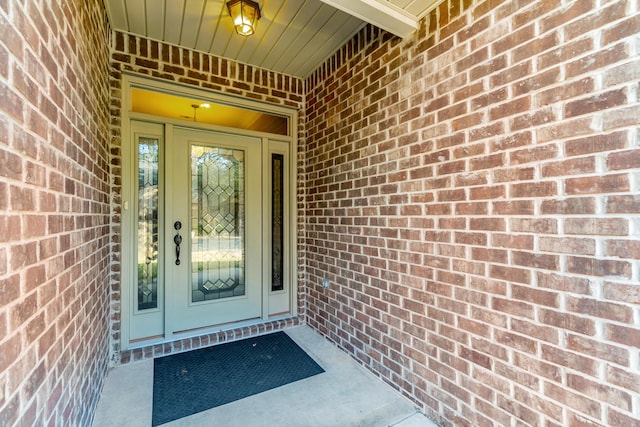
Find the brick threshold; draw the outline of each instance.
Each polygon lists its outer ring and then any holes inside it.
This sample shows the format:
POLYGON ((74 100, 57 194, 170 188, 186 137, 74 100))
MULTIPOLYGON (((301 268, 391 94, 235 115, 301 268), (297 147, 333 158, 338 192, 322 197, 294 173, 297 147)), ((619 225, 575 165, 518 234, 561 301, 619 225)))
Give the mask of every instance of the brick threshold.
POLYGON ((303 318, 299 316, 283 319, 273 320, 253 325, 240 327, 217 332, 207 333, 200 336, 185 338, 163 343, 158 343, 114 353, 111 359, 111 366, 113 367, 143 360, 156 358, 195 349, 202 348, 233 341, 283 330, 300 325, 304 324, 303 318))

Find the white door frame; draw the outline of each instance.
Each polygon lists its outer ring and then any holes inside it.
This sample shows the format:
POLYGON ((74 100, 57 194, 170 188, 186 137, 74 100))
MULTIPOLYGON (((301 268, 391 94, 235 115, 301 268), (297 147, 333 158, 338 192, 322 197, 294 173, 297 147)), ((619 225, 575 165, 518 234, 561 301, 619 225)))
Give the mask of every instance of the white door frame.
MULTIPOLYGON (((135 169, 137 165, 132 155, 133 146, 131 125, 132 121, 140 121, 164 125, 166 129, 164 136, 165 142, 173 139, 172 130, 173 126, 188 127, 192 129, 263 138, 263 161, 266 166, 269 153, 286 153, 287 166, 285 184, 289 207, 285 213, 286 226, 285 244, 288 254, 285 260, 285 273, 288 285, 284 292, 271 292, 269 286, 263 284, 262 316, 259 320, 226 325, 224 329, 235 328, 282 318, 294 317, 298 315, 297 298, 298 294, 297 271, 297 205, 296 200, 297 178, 297 136, 298 116, 296 110, 285 107, 227 95, 143 77, 123 74, 121 95, 122 193, 120 202, 121 222, 121 284, 120 301, 121 305, 120 346, 122 350, 205 334, 211 332, 205 329, 198 330, 178 336, 171 336, 164 321, 164 332, 161 336, 134 343, 130 343, 130 328, 133 313, 136 266, 133 260, 133 255, 136 251, 135 243, 136 227, 135 209, 131 209, 137 202, 132 191, 135 169), (218 103, 226 104, 287 117, 288 121, 288 135, 278 135, 261 132, 193 122, 132 112, 131 107, 131 88, 137 88, 218 103), (283 296, 287 299, 289 309, 287 314, 280 311, 283 296), (270 300, 275 311, 269 309, 270 300)), ((263 203, 263 224, 270 218, 268 203, 263 203)), ((268 265, 265 264, 263 277, 267 277, 268 265)), ((263 248, 268 250, 266 238, 263 248)), ((263 227, 263 233, 268 233, 267 227, 263 227)), ((214 331, 221 331, 219 325, 214 331)))

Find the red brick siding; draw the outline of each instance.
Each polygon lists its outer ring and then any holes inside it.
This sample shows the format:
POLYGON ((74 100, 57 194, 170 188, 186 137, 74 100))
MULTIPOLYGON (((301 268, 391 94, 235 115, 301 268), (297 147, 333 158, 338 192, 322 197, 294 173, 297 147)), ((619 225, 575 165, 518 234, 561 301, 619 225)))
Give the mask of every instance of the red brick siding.
POLYGON ((637 224, 640 207, 638 128, 640 124, 638 35, 640 18, 636 1, 498 1, 446 0, 427 16, 415 36, 402 41, 369 26, 307 79, 306 202, 307 322, 407 396, 443 425, 475 426, 490 425, 640 425, 639 360, 640 332, 640 229, 637 224), (328 291, 319 286, 324 277, 333 284, 328 291))
MULTIPOLYGON (((177 352, 281 329, 299 324, 304 314, 305 292, 298 292, 298 318, 269 322, 261 326, 239 328, 221 333, 208 334, 197 338, 180 340, 162 345, 153 345, 126 351, 120 351, 120 331, 122 326, 120 322, 120 241, 121 147, 120 129, 122 76, 123 72, 150 77, 192 86, 207 90, 289 107, 299 111, 298 136, 299 145, 304 139, 304 110, 304 83, 301 79, 250 66, 207 54, 115 31, 112 35, 111 58, 111 101, 112 125, 111 165, 114 178, 112 192, 114 212, 112 224, 115 243, 113 251, 112 298, 111 352, 114 363, 123 363, 177 352)), ((299 230, 304 222, 302 204, 302 189, 297 196, 299 230)), ((298 247, 299 265, 303 265, 304 248, 298 247)), ((303 165, 302 150, 297 156, 299 164, 303 165)), ((302 269, 297 280, 303 281, 302 269)), ((300 230, 298 239, 302 242, 303 234, 300 230)))
POLYGON ((98 1, 50 2, 8 2, 0 3, 0 187, 0 365, 0 426, 87 426, 91 423, 108 365, 109 305, 110 200, 108 151, 109 131, 108 45, 109 31, 103 4, 98 1))

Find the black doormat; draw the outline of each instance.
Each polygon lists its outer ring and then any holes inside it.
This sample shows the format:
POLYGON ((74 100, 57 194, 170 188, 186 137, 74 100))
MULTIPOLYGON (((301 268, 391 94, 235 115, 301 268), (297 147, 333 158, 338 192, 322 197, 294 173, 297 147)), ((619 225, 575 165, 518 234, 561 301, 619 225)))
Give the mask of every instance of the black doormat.
POLYGON ((324 372, 322 368, 312 359, 290 338, 283 331, 272 334, 251 338, 155 359, 154 364, 153 404, 152 427, 253 395, 324 372))

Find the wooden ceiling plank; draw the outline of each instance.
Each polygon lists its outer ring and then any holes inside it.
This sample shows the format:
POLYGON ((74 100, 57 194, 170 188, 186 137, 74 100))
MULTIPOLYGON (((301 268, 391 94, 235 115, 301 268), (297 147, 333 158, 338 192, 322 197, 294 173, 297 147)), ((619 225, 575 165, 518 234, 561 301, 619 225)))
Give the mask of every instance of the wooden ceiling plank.
POLYGON ((315 70, 329 58, 349 40, 367 24, 354 16, 345 15, 348 19, 346 23, 338 28, 331 26, 332 30, 324 42, 323 47, 314 51, 304 49, 304 51, 308 51, 308 55, 299 55, 287 66, 293 74, 305 78, 315 70))
POLYGON ((184 0, 165 0, 165 8, 164 41, 178 46, 180 42, 180 36, 182 29, 184 10, 185 5, 184 0))
POLYGON ((197 50, 205 52, 209 52, 209 50, 217 33, 221 30, 221 20, 224 19, 224 10, 226 7, 224 0, 209 0, 206 4, 196 43, 195 48, 197 50))
POLYGON ((164 36, 165 16, 166 6, 165 1, 149 0, 145 0, 147 36, 156 40, 163 40, 164 36))
POLYGON ((129 0, 126 6, 127 16, 127 20, 129 24, 129 31, 135 34, 147 35, 146 21, 145 0, 129 0))
POLYGON ((126 4, 125 0, 112 0, 110 1, 106 1, 105 4, 112 28, 121 30, 126 32, 130 32, 130 29, 127 20, 126 4))
POLYGON ((261 67, 266 68, 265 62, 279 43, 283 35, 289 26, 292 20, 306 8, 313 7, 315 2, 311 2, 304 0, 287 0, 286 5, 274 18, 272 23, 269 28, 268 32, 261 42, 259 48, 255 50, 251 57, 251 62, 256 64, 261 67))
POLYGON ((230 27, 227 31, 230 33, 230 37, 228 40, 228 44, 222 52, 222 56, 232 59, 237 61, 238 56, 241 51, 245 49, 247 44, 253 36, 244 36, 237 34, 233 25, 231 25, 231 20, 227 14, 226 19, 229 23, 230 27))
POLYGON ((228 12, 226 8, 226 4, 223 0, 223 7, 220 8, 220 12, 218 24, 210 46, 208 52, 212 54, 230 59, 236 60, 237 52, 231 56, 226 56, 227 49, 235 32, 232 21, 229 16, 228 12))
MULTIPOLYGON (((263 3, 264 9, 261 10, 262 18, 258 21, 256 32, 251 38, 250 43, 246 44, 243 50, 239 52, 237 58, 240 62, 253 64, 257 63, 254 57, 255 54, 265 48, 269 49, 275 39, 274 34, 280 34, 284 27, 281 15, 291 8, 293 2, 285 0, 277 3, 271 2, 263 3)), ((301 3, 305 0, 295 0, 301 3)))
POLYGON ((180 36, 180 45, 193 49, 195 48, 197 39, 204 15, 204 12, 207 0, 186 0, 182 25, 182 30, 180 36))
POLYGON ((293 50, 302 47, 306 44, 305 40, 312 38, 325 26, 326 22, 333 14, 335 10, 319 2, 315 2, 312 7, 305 8, 300 11, 289 24, 276 44, 263 63, 265 67, 277 69, 286 69, 285 65, 291 61, 285 57, 298 55, 302 50, 293 50), (283 63, 283 57, 285 62, 283 63))

